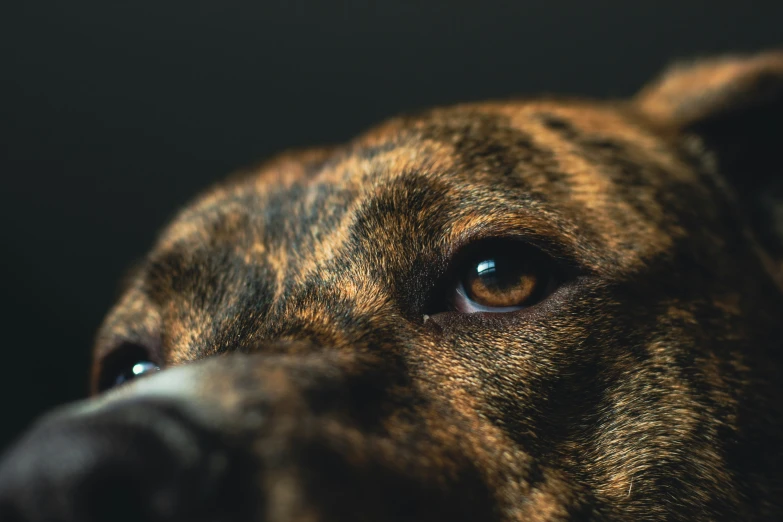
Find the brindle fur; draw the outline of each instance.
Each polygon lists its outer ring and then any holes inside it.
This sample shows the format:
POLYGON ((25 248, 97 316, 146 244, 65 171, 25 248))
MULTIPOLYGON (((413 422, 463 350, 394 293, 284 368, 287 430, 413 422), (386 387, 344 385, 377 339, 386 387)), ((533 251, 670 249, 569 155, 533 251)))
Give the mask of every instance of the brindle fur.
MULTIPOLYGON (((462 105, 394 119, 341 147, 286 154, 211 188, 174 219, 137 271, 98 335, 94 384, 97 392, 103 363, 129 342, 155 348, 166 367, 184 365, 189 384, 173 393, 231 455, 232 476, 222 479, 219 499, 233 498, 245 518, 281 522, 332 520, 480 520, 543 522, 573 520, 778 520, 783 518, 783 419, 780 375, 783 305, 778 268, 781 257, 771 213, 756 212, 755 197, 780 170, 775 143, 783 134, 783 54, 770 53, 754 57, 733 57, 678 66, 631 101, 609 102, 554 98, 462 105), (513 238, 546 252, 565 272, 564 283, 544 302, 520 313, 466 315, 448 310, 444 281, 455 253, 481 238, 513 238)), ((168 370, 107 395, 101 408, 133 400, 167 379, 168 370)))

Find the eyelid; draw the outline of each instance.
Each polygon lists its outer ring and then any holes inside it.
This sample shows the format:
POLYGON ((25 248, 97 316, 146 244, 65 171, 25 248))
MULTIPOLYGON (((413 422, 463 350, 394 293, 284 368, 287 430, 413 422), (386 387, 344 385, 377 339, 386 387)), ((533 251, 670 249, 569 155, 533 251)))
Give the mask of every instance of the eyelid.
POLYGON ((509 230, 508 225, 489 223, 484 226, 471 228, 450 239, 450 248, 443 253, 445 256, 444 263, 451 265, 454 260, 464 255, 465 251, 471 249, 474 245, 487 242, 504 241, 522 243, 551 257, 560 267, 576 274, 595 275, 590 265, 584 263, 584 253, 580 252, 576 245, 563 241, 562 233, 553 229, 546 233, 547 227, 537 225, 535 230, 523 228, 509 230))

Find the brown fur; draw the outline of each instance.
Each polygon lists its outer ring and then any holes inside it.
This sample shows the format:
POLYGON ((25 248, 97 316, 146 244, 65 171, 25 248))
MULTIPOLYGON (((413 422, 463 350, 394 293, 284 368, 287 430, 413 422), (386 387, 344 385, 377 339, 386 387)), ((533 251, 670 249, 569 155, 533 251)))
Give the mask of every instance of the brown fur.
MULTIPOLYGON (((749 144, 728 159, 721 154, 721 122, 729 120, 740 135, 745 114, 759 106, 771 118, 783 118, 783 54, 735 57, 680 66, 631 101, 603 102, 557 98, 462 105, 391 120, 342 147, 289 153, 211 188, 179 214, 161 236, 102 327, 95 351, 94 387, 97 393, 107 360, 130 345, 146 349, 166 367, 188 365, 187 407, 204 417, 226 447, 236 448, 247 469, 231 488, 241 492, 246 518, 282 522, 328 520, 484 520, 541 522, 573 520, 778 520, 783 518, 780 359, 783 309, 773 232, 746 211, 753 201, 742 184, 765 168, 780 176, 779 159, 742 171, 743 158, 771 153, 749 144), (450 310, 447 299, 453 259, 468 246, 486 238, 518 239, 545 253, 565 274, 558 289, 541 303, 522 312, 465 314, 450 310)), ((108 406, 168 377, 166 371, 108 395, 108 406)))

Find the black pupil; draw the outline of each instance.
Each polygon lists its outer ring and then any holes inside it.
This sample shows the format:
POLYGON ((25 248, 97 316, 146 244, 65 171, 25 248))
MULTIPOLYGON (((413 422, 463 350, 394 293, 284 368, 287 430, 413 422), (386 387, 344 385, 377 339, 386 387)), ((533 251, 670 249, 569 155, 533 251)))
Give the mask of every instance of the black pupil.
POLYGON ((510 262, 509 258, 502 256, 497 256, 480 260, 475 266, 475 272, 470 277, 480 279, 483 285, 490 289, 501 291, 511 288, 519 284, 520 276, 520 272, 519 267, 510 262))
POLYGON ((136 363, 132 366, 126 369, 116 377, 114 385, 117 386, 141 376, 159 370, 159 368, 155 363, 148 361, 141 361, 136 363))

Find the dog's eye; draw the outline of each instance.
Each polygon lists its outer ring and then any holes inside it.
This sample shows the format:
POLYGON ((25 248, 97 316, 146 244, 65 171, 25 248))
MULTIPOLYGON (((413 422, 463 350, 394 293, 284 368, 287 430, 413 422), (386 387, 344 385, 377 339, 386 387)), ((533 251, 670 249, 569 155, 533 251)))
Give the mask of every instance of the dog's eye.
POLYGON ((465 313, 482 312, 512 312, 532 306, 544 299, 554 290, 556 279, 552 261, 540 252, 523 243, 507 241, 500 241, 478 245, 469 252, 458 266, 453 298, 453 308, 457 311, 465 313))
POLYGON ((156 364, 150 361, 141 361, 134 364, 129 368, 125 368, 122 372, 117 375, 114 382, 114 386, 117 386, 148 373, 156 371, 160 369, 156 364))
POLYGON ((145 348, 134 344, 125 344, 110 352, 100 364, 100 374, 98 378, 98 391, 104 391, 151 373, 157 372, 160 368, 159 364, 151 360, 151 356, 145 348))

